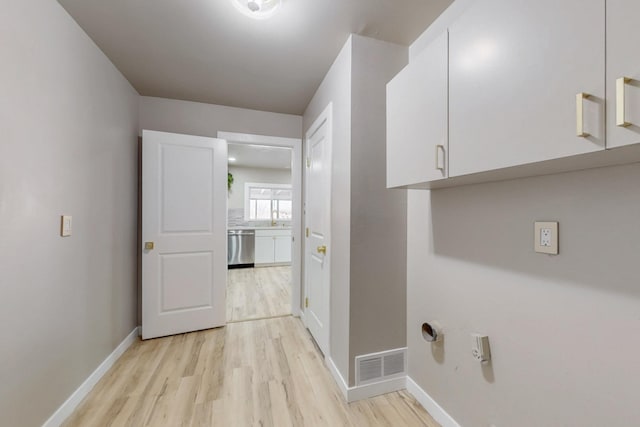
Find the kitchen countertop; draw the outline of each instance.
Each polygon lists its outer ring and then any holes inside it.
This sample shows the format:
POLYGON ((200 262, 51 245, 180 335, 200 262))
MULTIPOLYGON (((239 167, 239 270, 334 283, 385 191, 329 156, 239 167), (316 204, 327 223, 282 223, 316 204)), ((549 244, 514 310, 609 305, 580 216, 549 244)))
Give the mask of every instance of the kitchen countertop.
POLYGON ((230 226, 232 227, 228 227, 228 230, 291 230, 291 226, 230 226))

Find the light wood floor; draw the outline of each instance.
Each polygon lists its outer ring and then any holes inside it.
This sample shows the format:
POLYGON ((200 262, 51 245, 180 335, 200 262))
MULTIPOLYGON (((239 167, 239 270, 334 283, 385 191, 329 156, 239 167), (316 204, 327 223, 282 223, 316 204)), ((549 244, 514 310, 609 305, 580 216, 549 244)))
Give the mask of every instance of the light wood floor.
POLYGON ((225 427, 264 426, 399 426, 438 426, 407 392, 398 392, 350 404, 346 404, 299 319, 288 316, 281 318, 234 323, 222 328, 135 343, 103 378, 85 400, 66 422, 64 427, 115 426, 221 426, 225 427))
POLYGON ((228 270, 227 299, 227 321, 231 322, 280 316, 291 314, 291 266, 269 267, 234 269, 228 270))

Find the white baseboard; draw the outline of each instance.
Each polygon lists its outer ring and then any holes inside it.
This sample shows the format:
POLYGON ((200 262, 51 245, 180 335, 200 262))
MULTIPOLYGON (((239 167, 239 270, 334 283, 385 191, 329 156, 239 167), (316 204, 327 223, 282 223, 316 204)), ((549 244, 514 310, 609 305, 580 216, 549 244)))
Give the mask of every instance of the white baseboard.
POLYGON ((406 376, 385 380, 378 382, 349 388, 347 401, 352 402, 377 396, 406 389, 406 376))
POLYGON ((123 353, 138 339, 140 328, 136 327, 116 348, 70 396, 53 414, 41 427, 59 427, 77 407, 109 369, 110 369, 123 353))
POLYGON ((349 398, 349 388, 346 382, 339 371, 331 357, 327 356, 325 358, 325 362, 329 370, 337 384, 344 397, 347 402, 349 401, 348 396, 349 398))
POLYGON ((406 387, 408 392, 416 398, 416 399, 442 427, 461 427, 444 409, 415 382, 408 376, 406 378, 406 387))
POLYGON ((406 387, 406 377, 401 377, 368 384, 359 386, 349 387, 331 358, 327 356, 326 360, 326 364, 344 397, 348 403, 369 398, 405 389, 406 387))

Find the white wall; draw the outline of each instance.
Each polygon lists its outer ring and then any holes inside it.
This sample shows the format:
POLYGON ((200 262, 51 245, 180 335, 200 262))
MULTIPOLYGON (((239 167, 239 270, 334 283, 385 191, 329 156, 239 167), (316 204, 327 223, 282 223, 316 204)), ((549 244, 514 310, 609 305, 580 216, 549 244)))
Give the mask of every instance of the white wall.
POLYGON ((330 356, 345 380, 349 378, 349 318, 350 270, 350 201, 351 193, 350 186, 351 149, 350 145, 351 131, 351 70, 352 38, 350 37, 335 60, 304 113, 303 118, 303 127, 305 134, 313 123, 324 110, 331 101, 333 103, 332 140, 331 226, 331 247, 329 252, 331 257, 330 320, 330 356))
MULTIPOLYGON (((640 349, 640 298, 638 253, 640 206, 640 164, 430 191, 412 190, 408 191, 408 325, 409 375, 463 426, 632 426, 640 423, 636 386, 640 381, 640 369, 636 359, 640 349), (560 223, 560 256, 537 255, 533 250, 533 221, 557 219, 560 223), (471 357, 469 333, 487 333, 490 338, 493 364, 483 367, 471 357), (421 338, 419 326, 427 320, 438 320, 445 326, 444 346, 431 346, 421 338)), ((472 0, 457 0, 435 27, 437 33, 472 0)), ((434 32, 428 29, 410 50, 413 57, 434 32)))
POLYGON ((234 179, 228 200, 228 209, 244 209, 244 204, 245 198, 244 194, 245 190, 245 183, 260 183, 283 184, 292 184, 291 169, 285 169, 261 168, 248 167, 229 166, 229 172, 233 174, 234 179))
POLYGON ((406 260, 406 192, 386 191, 385 144, 386 82, 407 63, 407 48, 353 34, 342 49, 306 110, 302 120, 305 133, 329 103, 333 103, 331 226, 331 267, 330 356, 344 379, 351 387, 355 382, 354 359, 356 355, 402 347, 406 344, 405 326, 406 300, 405 288, 406 260))
MULTIPOLYGON (((406 346, 406 191, 386 190, 386 83, 407 64, 407 47, 353 35, 352 82, 351 193, 350 304, 350 361, 352 368, 356 356, 398 348, 406 346)), ((355 385, 355 369, 351 368, 349 383, 355 385)))
POLYGON ((283 137, 300 138, 302 130, 302 117, 300 116, 252 110, 193 102, 150 97, 140 97, 140 117, 139 128, 160 131, 212 137, 217 137, 217 132, 221 131, 283 137))
POLYGON ((410 191, 409 201, 408 315, 409 374, 462 425, 533 426, 631 426, 640 423, 640 410, 636 404, 640 370, 636 355, 640 352, 640 299, 638 250, 640 239, 640 191, 640 164, 432 191, 410 191), (560 223, 560 256, 549 256, 533 252, 533 221, 557 219, 560 223), (484 368, 471 357, 469 333, 476 332, 489 334, 493 359, 492 365, 484 368), (445 327, 444 351, 435 351, 420 337, 419 324, 437 318, 445 327))
POLYGON ((0 16, 0 136, 0 310, 2 321, 0 325, 0 424, 12 427, 41 425, 136 326, 136 231, 137 173, 137 93, 57 2, 46 0, 3 1, 0 16), (73 237, 59 237, 61 214, 73 215, 73 237))

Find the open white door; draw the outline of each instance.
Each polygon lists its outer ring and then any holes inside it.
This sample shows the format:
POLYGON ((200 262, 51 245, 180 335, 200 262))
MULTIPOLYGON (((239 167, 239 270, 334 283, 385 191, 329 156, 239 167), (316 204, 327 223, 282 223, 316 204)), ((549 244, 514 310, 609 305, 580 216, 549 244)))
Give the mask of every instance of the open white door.
POLYGON ((306 205, 306 218, 307 236, 305 248, 306 296, 305 323, 323 353, 327 356, 329 348, 330 266, 330 249, 331 175, 331 103, 316 121, 307 134, 307 144, 306 205))
POLYGON ((222 326, 225 322, 225 301, 227 270, 226 216, 227 212, 227 145, 225 140, 144 130, 143 134, 142 167, 142 338, 146 339, 222 326))

